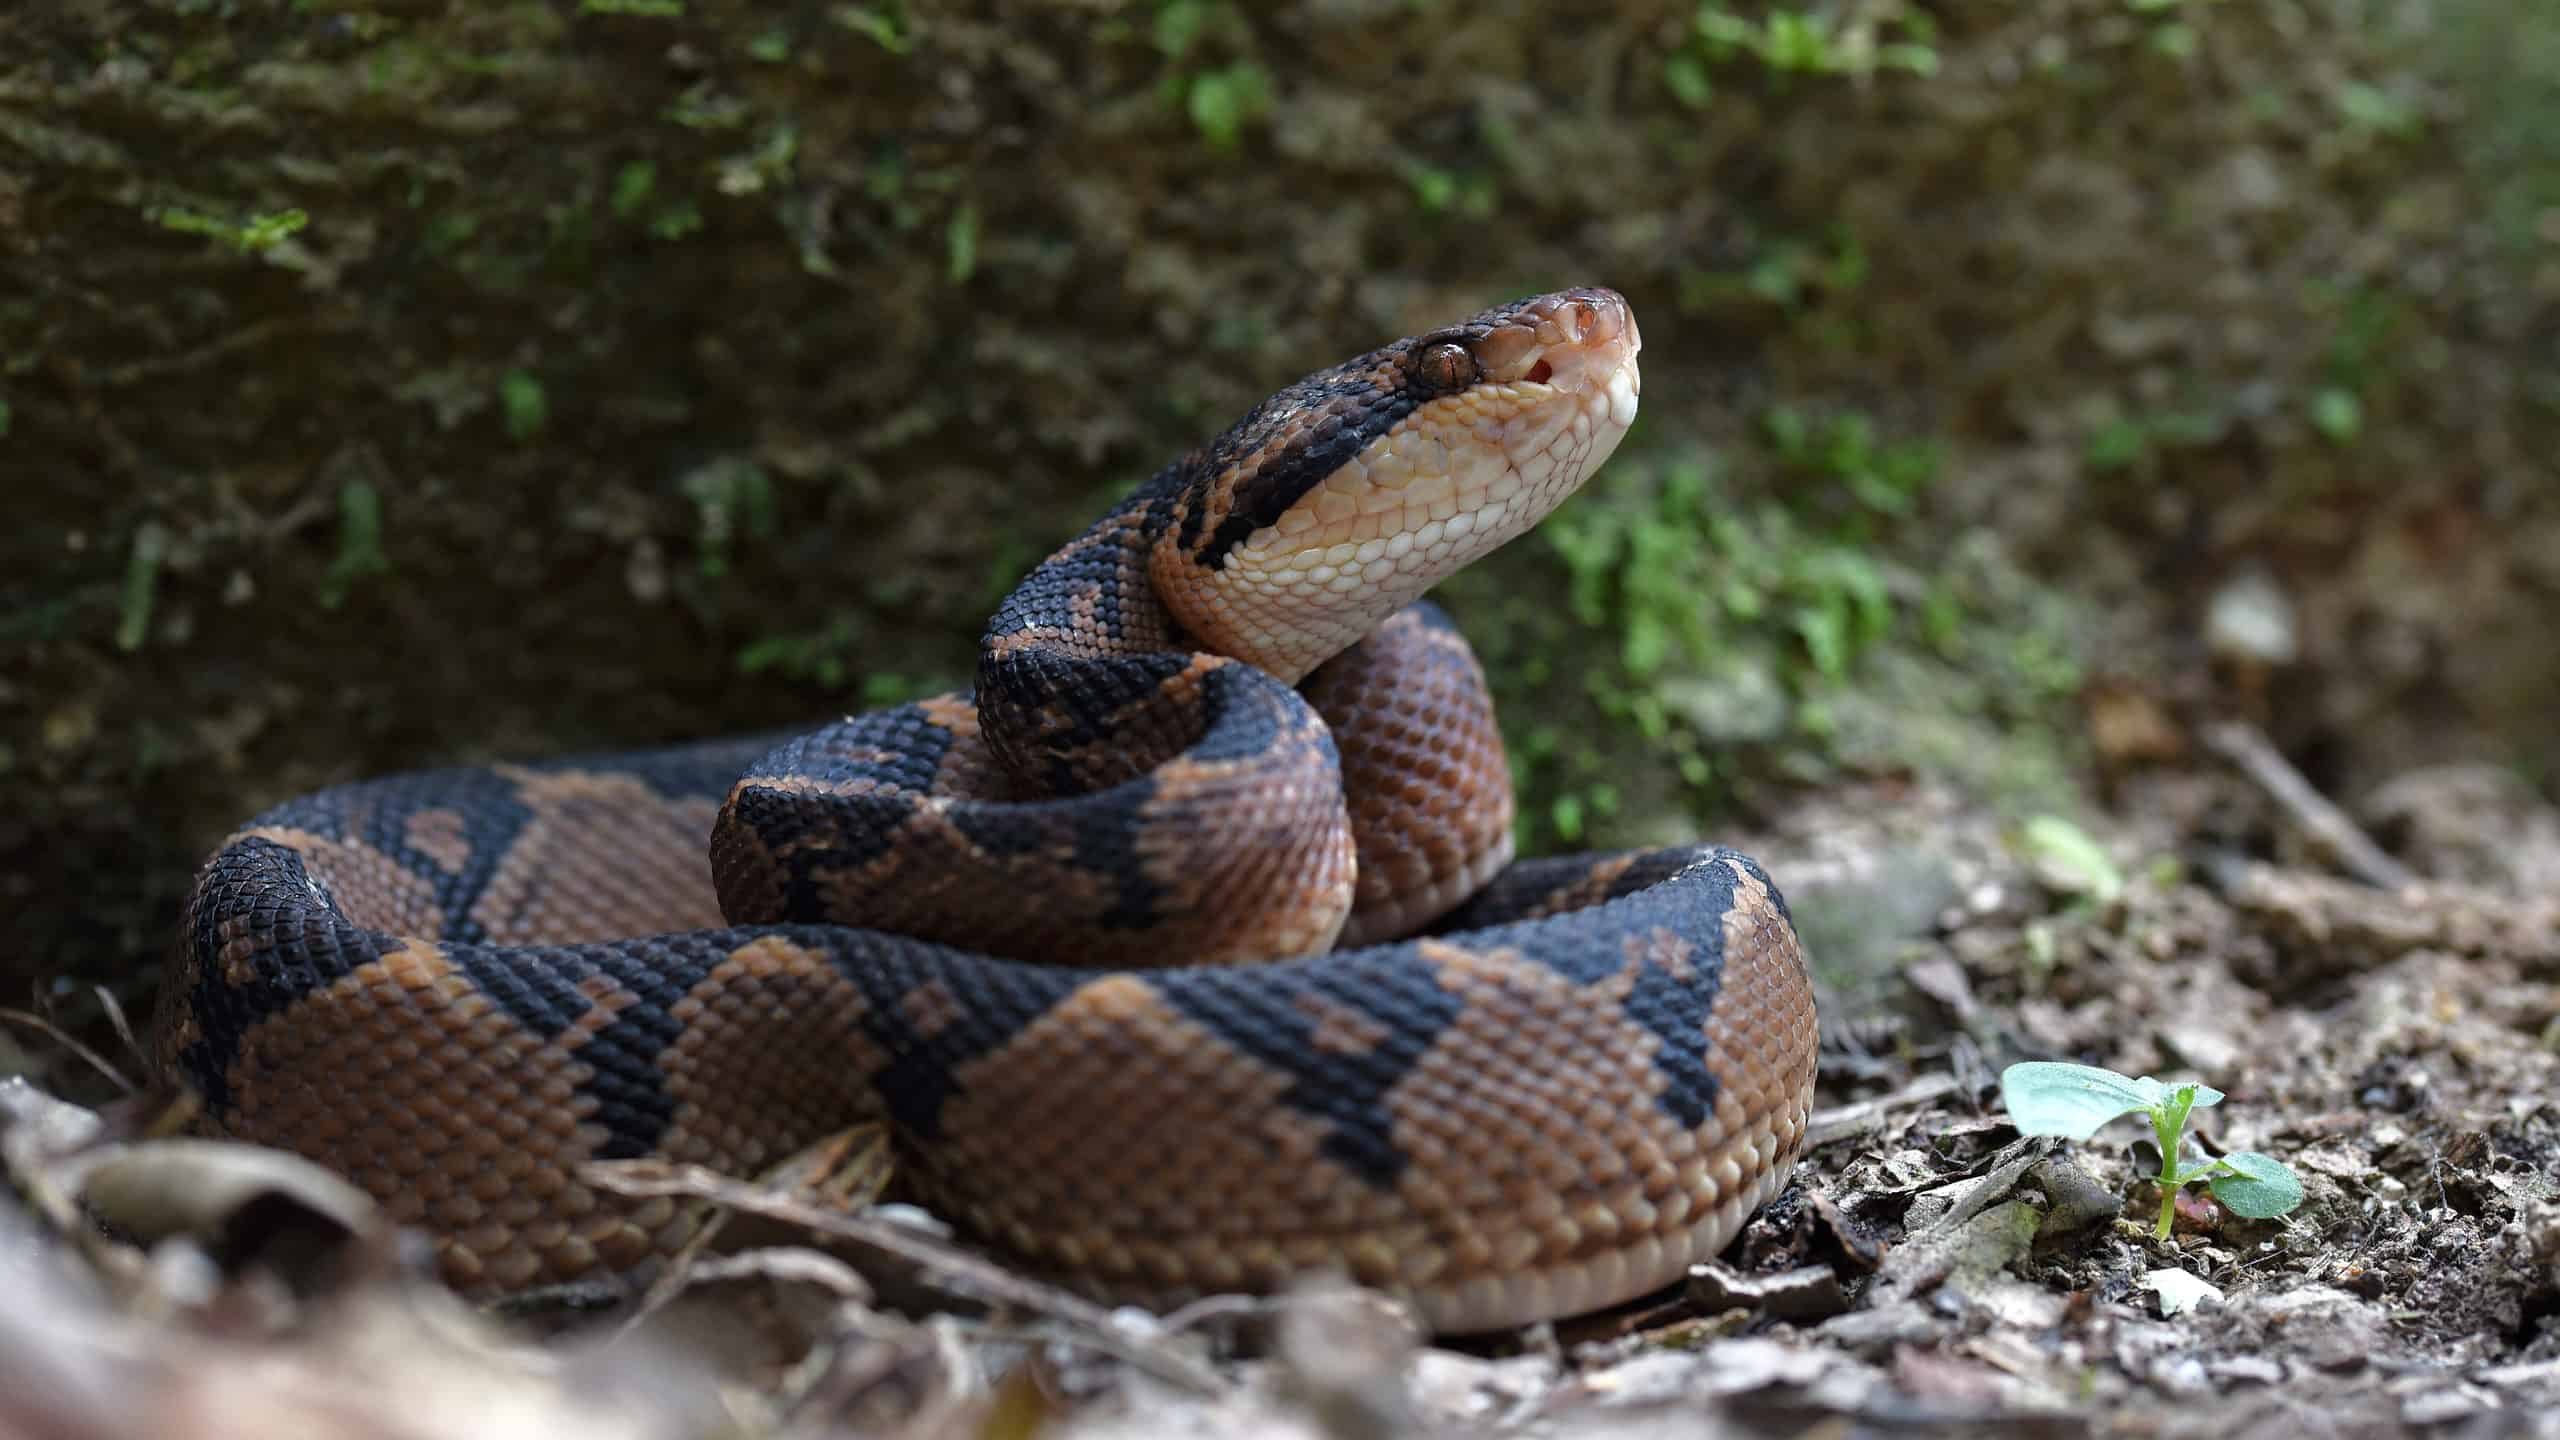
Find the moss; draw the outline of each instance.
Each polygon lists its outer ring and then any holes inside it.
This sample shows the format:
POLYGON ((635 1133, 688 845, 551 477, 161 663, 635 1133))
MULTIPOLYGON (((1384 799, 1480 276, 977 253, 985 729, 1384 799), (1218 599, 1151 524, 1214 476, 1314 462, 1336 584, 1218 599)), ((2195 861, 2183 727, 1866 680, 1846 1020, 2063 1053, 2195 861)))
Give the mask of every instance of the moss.
MULTIPOLYGON (((1817 780, 1844 766, 1946 773, 2024 798, 2048 796, 2074 773, 2059 737, 2080 678, 2076 634, 2043 610, 2051 595, 1999 563, 1994 539, 1945 547, 1946 518, 1929 505, 1942 461, 1934 441, 1884 433, 1871 415, 1775 407, 1764 413, 1750 444, 1728 452, 1637 440, 1531 541, 1559 571, 1571 623, 1528 623, 1488 633, 1482 644, 1500 690, 1530 717, 1515 728, 1532 846, 1664 832, 1729 798, 1734 781, 1776 776, 1817 780), (1676 783, 1652 786, 1626 777, 1664 769, 1676 783), (1558 681, 1576 702, 1559 714, 1558 681)), ((1449 591, 1472 606, 1519 585, 1517 572, 1500 581, 1456 582, 1449 591)))
POLYGON ((130 652, 141 647, 147 635, 163 566, 166 560, 171 536, 165 526, 155 521, 146 521, 135 529, 128 555, 115 640, 118 650, 130 652))
POLYGON ((361 580, 389 573, 390 566, 383 547, 383 517, 380 493, 370 482, 352 479, 342 486, 337 497, 340 524, 337 552, 318 587, 317 600, 324 609, 337 609, 361 580))

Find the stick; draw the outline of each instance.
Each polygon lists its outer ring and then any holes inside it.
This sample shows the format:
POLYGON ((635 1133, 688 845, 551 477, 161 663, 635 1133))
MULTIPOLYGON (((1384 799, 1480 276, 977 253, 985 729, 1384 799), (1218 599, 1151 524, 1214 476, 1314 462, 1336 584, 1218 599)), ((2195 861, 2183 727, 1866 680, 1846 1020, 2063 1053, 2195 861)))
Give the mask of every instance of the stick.
POLYGON ((2200 735, 2207 747, 2232 764, 2269 794, 2312 839, 2352 877, 2380 889, 2395 890, 2415 884, 2416 877, 2375 843, 2346 814, 2315 789, 2255 726, 2240 721, 2208 725, 2200 735))

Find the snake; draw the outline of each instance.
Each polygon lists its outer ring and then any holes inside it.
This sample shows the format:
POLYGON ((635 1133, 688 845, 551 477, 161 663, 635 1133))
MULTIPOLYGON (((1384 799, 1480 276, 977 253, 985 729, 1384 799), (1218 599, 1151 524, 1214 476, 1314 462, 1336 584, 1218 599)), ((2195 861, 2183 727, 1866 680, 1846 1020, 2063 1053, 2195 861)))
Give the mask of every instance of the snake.
POLYGON ((1809 965, 1784 896, 1749 855, 1703 843, 1520 858, 1513 782, 1484 667, 1430 589, 1554 511, 1617 448, 1639 406, 1641 333, 1623 295, 1591 285, 1516 300, 1305 375, 1172 462, 1028 571, 984 625, 972 687, 791 732, 356 778, 283 801, 231 832, 195 875, 152 1026, 155 1063, 195 1099, 195 1131, 295 1152, 346 1177, 431 1241, 439 1279, 465 1297, 664 1278, 705 1208, 597 1184, 597 1163, 648 1159, 755 1177, 852 1126, 881 1127, 902 1195, 1017 1272, 1117 1305, 1272 1292, 1323 1272, 1403 1298, 1434 1332, 1478 1333, 1602 1309, 1660 1290, 1724 1248, 1787 1185, 1808 1132, 1818 1048, 1809 965))

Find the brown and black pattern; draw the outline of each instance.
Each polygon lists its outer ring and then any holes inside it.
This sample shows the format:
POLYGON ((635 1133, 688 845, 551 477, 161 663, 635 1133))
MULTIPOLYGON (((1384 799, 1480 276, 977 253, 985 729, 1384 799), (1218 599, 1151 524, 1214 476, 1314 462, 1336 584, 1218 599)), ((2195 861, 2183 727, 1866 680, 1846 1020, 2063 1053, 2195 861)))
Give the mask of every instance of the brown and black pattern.
POLYGON ((1301 692, 1335 734, 1359 862, 1354 909, 1341 943, 1359 944, 1411 934, 1439 918, 1481 887, 1511 860, 1515 801, 1501 736, 1481 665, 1442 609, 1424 600, 1394 614, 1368 638, 1321 666, 1302 683, 1301 692))
POLYGON ((750 1175, 855 1122, 887 1121, 913 1194, 1020 1265, 1105 1298, 1163 1303, 1330 1267, 1410 1296, 1439 1329, 1478 1330, 1607 1304, 1664 1283, 1721 1245, 1786 1178, 1811 1102, 1815 1018, 1802 953, 1778 890, 1750 859, 1713 846, 1509 862, 1510 786, 1480 668, 1446 616, 1415 598, 1438 574, 1398 572, 1374 632, 1298 674, 1277 674, 1181 617, 1230 576, 1226 561, 1350 464, 1433 424, 1438 445, 1499 444, 1505 392, 1623 425, 1633 381, 1596 399, 1540 389, 1600 344, 1632 373, 1633 327, 1616 296, 1589 290, 1529 300, 1375 352, 1282 390, 1213 444, 1175 464, 1032 573, 988 625, 976 689, 857 717, 796 736, 358 781, 289 803, 245 825, 199 875, 157 1031, 161 1064, 202 1096, 208 1129, 291 1148, 333 1166, 435 1237, 446 1276, 476 1296, 553 1282, 639 1284, 688 1233, 686 1212, 588 1185, 588 1161, 655 1155, 750 1175))

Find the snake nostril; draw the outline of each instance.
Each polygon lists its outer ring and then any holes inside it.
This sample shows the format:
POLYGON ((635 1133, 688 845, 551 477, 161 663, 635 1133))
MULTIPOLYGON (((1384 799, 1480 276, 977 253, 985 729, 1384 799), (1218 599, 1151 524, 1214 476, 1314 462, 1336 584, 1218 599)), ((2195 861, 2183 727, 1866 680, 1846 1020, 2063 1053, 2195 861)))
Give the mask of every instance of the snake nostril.
POLYGON ((1547 383, 1552 377, 1552 365, 1546 359, 1540 359, 1523 378, 1526 383, 1539 384, 1547 383))

